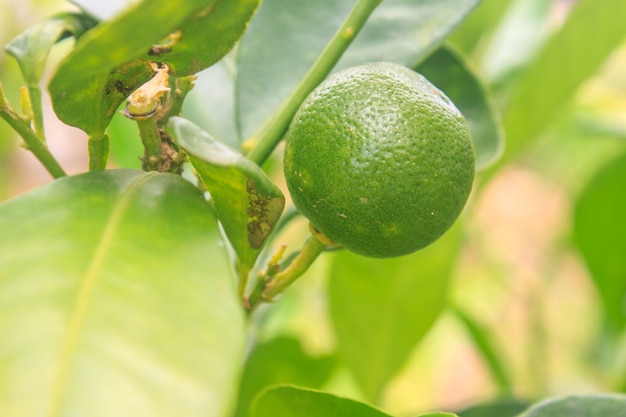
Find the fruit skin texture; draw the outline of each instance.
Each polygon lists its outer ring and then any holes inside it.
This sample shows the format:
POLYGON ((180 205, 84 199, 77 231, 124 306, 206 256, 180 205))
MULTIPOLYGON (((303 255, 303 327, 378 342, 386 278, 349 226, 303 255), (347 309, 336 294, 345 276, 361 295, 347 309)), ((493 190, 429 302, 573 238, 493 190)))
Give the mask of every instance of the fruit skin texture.
POLYGON ((310 94, 297 112, 287 133, 284 164, 287 185, 294 203, 301 213, 310 220, 313 226, 333 241, 356 253, 372 257, 392 257, 411 253, 432 243, 450 227, 461 213, 471 190, 475 168, 475 157, 469 129, 461 113, 447 97, 420 74, 397 64, 379 62, 352 67, 331 76, 310 94))

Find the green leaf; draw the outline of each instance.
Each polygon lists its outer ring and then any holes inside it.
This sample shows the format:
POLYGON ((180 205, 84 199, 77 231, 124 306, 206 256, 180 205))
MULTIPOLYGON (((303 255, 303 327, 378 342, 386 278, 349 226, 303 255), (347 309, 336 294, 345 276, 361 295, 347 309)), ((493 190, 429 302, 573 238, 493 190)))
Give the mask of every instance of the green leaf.
POLYGON ((78 38, 97 23, 85 15, 73 13, 64 13, 52 17, 35 26, 28 29, 5 46, 5 50, 17 60, 24 79, 27 85, 34 114, 35 125, 38 132, 42 133, 43 127, 42 100, 41 91, 39 84, 49 52, 56 43, 69 36, 78 38))
POLYGON ((434 244, 411 255, 398 258, 384 259, 365 258, 345 251, 340 252, 332 259, 329 275, 329 298, 331 318, 337 335, 340 353, 369 400, 376 402, 389 379, 401 368, 415 346, 423 337, 435 321, 445 306, 448 286, 452 273, 452 268, 460 247, 459 229, 455 226, 434 244))
POLYGON ((502 163, 512 157, 527 143, 538 135, 551 123, 562 104, 574 94, 584 81, 594 74, 607 57, 624 40, 623 18, 626 14, 626 2, 619 0, 581 0, 577 2, 561 30, 550 39, 528 67, 514 90, 504 118, 504 124, 507 140, 507 144, 502 163))
POLYGON ((598 395, 580 396, 572 396, 545 401, 532 407, 519 417, 623 417, 626 409, 626 395, 621 395, 599 394, 598 395))
POLYGON ((0 340, 0 415, 25 417, 44 416, 148 416, 225 417, 231 410, 238 372, 243 356, 245 334, 243 313, 236 297, 229 258, 221 242, 216 220, 200 191, 184 180, 175 175, 124 171, 98 171, 73 177, 65 177, 0 205, 0 340))
POLYGON ((296 339, 285 337, 281 337, 256 346, 250 355, 245 366, 241 382, 236 417, 248 417, 250 409, 250 405, 255 396, 265 388, 280 384, 292 384, 309 388, 319 388, 329 377, 335 366, 335 360, 330 356, 312 357, 305 353, 296 339))
POLYGON ((252 407, 251 417, 347 417, 390 417, 390 416, 368 405, 359 402, 322 392, 290 386, 279 386, 265 391, 257 397, 252 407))
POLYGON ((472 406, 461 411, 457 412, 458 417, 514 417, 518 415, 528 408, 529 403, 514 399, 500 399, 491 402, 472 406))
POLYGON ((59 41, 70 36, 78 38, 97 23, 93 19, 83 15, 74 13, 64 13, 51 17, 37 25, 30 28, 15 38, 5 46, 5 50, 13 56, 18 61, 23 77, 29 86, 36 84, 40 81, 50 49, 59 41))
POLYGON ((476 167, 478 171, 487 166, 500 156, 503 146, 503 132, 491 98, 478 78, 469 68, 467 64, 460 54, 449 46, 444 46, 436 51, 414 69, 427 78, 440 89, 455 103, 466 119, 471 132, 476 154, 476 167))
POLYGON ((82 37, 72 52, 60 66, 50 85, 55 110, 61 121, 84 130, 90 135, 97 138, 101 137, 115 110, 126 97, 150 77, 152 73, 147 63, 153 61, 167 63, 173 76, 182 76, 195 73, 215 63, 227 53, 242 34, 258 4, 258 0, 219 1, 215 0, 192 0, 177 3, 165 0, 152 0, 138 3, 110 21, 101 23, 82 37), (173 39, 165 39, 172 33, 178 33, 173 39))
POLYGON ((573 232, 575 241, 591 273, 592 278, 600 295, 606 316, 612 330, 619 332, 626 324, 626 252, 626 200, 623 192, 626 181, 626 154, 625 152, 599 170, 583 190, 575 206, 573 232))
POLYGON ((165 0, 152 0, 137 3, 112 20, 100 24, 80 41, 68 59, 59 69, 59 76, 67 80, 90 77, 136 59, 168 63, 175 77, 193 74, 215 63, 227 53, 242 34, 258 5, 259 0, 233 0, 229 1, 207 0, 189 0, 185 2, 173 2, 165 0), (180 32, 176 39, 166 39, 171 33, 180 32), (162 48, 152 48, 158 45, 162 48))
MULTIPOLYGON (((72 52, 60 66, 55 77, 69 83, 82 79, 87 79, 99 75, 128 62, 146 56, 153 45, 160 43, 170 34, 180 29, 187 20, 214 7, 218 0, 192 0, 177 3, 164 0, 152 0, 137 3, 112 20, 101 23, 84 36, 79 41, 72 52)), ((158 62, 168 62, 159 58, 158 62)), ((154 61, 158 59, 148 59, 154 61)))
MULTIPOLYGON (((242 136, 249 137, 279 106, 295 88, 348 14, 354 2, 323 0, 312 2, 297 2, 289 0, 265 0, 240 44, 238 56, 238 74, 236 87, 238 119, 242 136)), ((371 61, 390 61, 410 66, 414 66, 440 44, 443 40, 472 10, 480 0, 430 0, 417 2, 413 0, 385 0, 376 10, 337 66, 336 70, 371 61)))
POLYGON ((168 130, 182 148, 188 153, 190 160, 213 198, 218 216, 230 241, 238 256, 240 265, 246 273, 253 266, 267 238, 276 224, 284 208, 285 200, 281 191, 267 176, 261 168, 236 151, 217 141, 207 133, 189 121, 179 117, 174 117, 169 120, 168 130))
MULTIPOLYGON (((174 75, 178 76, 194 74, 214 64, 228 53, 243 34, 261 0, 229 0, 216 2, 188 20, 180 27, 181 34, 180 39, 176 42, 171 51, 162 53, 154 53, 154 49, 143 58, 165 62, 172 68, 174 75)), ((168 5, 173 4, 178 5, 182 3, 168 2, 168 5)))
POLYGON ((52 80, 49 88, 55 112, 59 118, 66 124, 80 128, 91 137, 98 139, 103 137, 105 131, 119 107, 132 91, 149 79, 154 74, 147 64, 140 62, 135 62, 122 65, 110 71, 99 74, 88 79, 86 78, 76 80, 76 82, 64 83, 62 79, 57 77, 52 80))

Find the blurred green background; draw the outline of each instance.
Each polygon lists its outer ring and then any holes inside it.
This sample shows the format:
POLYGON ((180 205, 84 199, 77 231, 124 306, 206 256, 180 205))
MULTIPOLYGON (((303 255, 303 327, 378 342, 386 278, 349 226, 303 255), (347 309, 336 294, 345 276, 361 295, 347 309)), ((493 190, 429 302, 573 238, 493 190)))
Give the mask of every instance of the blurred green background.
MULTIPOLYGON (((449 260, 454 276, 448 295, 449 310, 442 314, 383 393, 380 405, 387 411, 399 416, 436 408, 453 410, 504 395, 530 400, 558 394, 594 391, 626 391, 626 166, 626 31, 623 27, 623 0, 485 0, 449 40, 459 49, 492 92, 495 105, 501 115, 507 139, 502 159, 478 175, 475 190, 459 226, 462 243, 461 256, 449 260), (484 335, 486 346, 479 346, 484 335)), ((263 318, 256 330, 261 341, 284 335, 296 336, 309 355, 334 355, 336 341, 328 317, 326 292, 330 256, 324 257, 263 318)), ((5 200, 51 180, 31 154, 20 148, 18 139, 2 121, 0 131, 0 200, 5 200)), ((3 45, 23 30, 55 12, 73 8, 63 1, 3 0, 0 4, 0 40, 3 45)), ((87 170, 85 134, 56 120, 46 97, 46 130, 51 150, 70 174, 87 170)), ((116 115, 111 130, 113 166, 139 168, 140 143, 133 124, 116 115)), ((16 62, 2 50, 0 57, 0 79, 10 103, 19 103, 18 89, 22 84, 16 62)), ((358 399, 364 396, 342 367, 324 385, 331 391, 358 399)), ((295 221, 280 239, 297 247, 306 231, 306 221, 295 221)), ((68 40, 52 51, 49 68, 53 68, 70 45, 68 40)))

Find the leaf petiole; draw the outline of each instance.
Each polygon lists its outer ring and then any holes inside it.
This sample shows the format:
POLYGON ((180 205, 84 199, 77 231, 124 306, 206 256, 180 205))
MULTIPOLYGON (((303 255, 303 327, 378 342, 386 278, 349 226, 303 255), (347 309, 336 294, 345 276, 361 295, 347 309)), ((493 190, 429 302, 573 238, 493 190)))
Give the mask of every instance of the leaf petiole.
POLYGON ((109 139, 107 134, 103 133, 99 133, 98 135, 90 135, 88 139, 89 170, 90 171, 106 169, 109 149, 109 139))

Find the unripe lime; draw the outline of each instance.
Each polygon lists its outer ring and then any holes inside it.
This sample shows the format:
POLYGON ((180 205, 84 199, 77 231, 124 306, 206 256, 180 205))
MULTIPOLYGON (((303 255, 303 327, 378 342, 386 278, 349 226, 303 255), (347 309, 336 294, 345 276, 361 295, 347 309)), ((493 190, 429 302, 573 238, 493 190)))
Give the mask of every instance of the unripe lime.
POLYGON ((451 101, 425 78, 412 70, 393 63, 371 63, 346 69, 328 78, 309 95, 296 114, 287 134, 284 167, 287 184, 295 205, 314 227, 333 241, 356 253, 373 257, 392 257, 411 253, 432 243, 452 225, 460 214, 468 198, 474 177, 475 159, 472 141, 465 119, 451 101))

